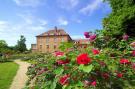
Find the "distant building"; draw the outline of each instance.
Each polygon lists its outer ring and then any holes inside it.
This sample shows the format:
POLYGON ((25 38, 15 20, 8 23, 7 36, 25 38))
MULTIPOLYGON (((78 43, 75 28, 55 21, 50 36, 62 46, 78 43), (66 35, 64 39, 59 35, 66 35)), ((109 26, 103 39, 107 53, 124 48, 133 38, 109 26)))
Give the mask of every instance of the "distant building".
POLYGON ((72 40, 70 36, 68 36, 70 35, 66 33, 63 29, 59 29, 56 27, 53 29, 48 31, 37 36, 36 35, 37 43, 38 44, 33 44, 31 45, 32 49, 32 52, 40 52, 44 53, 49 52, 59 51, 59 49, 58 48, 61 42, 71 42, 72 40))
POLYGON ((69 34, 68 34, 63 30, 65 29, 60 29, 56 27, 55 28, 48 31, 37 36, 36 35, 37 44, 31 44, 31 48, 32 52, 38 52, 45 53, 50 52, 48 53, 52 52, 59 51, 59 46, 61 42, 75 42, 73 43, 77 44, 78 48, 84 48, 88 45, 89 41, 90 40, 84 39, 72 40, 72 39, 69 34))
POLYGON ((79 48, 86 48, 90 43, 89 39, 76 39, 78 40, 74 40, 74 42, 77 46, 79 48))

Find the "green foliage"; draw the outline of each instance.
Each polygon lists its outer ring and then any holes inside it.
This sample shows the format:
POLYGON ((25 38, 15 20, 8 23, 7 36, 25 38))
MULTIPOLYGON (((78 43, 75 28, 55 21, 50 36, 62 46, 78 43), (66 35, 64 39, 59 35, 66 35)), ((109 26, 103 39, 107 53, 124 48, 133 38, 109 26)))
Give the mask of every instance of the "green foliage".
POLYGON ((9 61, 8 58, 10 55, 14 53, 14 50, 10 49, 10 48, 4 40, 0 40, 0 62, 4 62, 9 61))
POLYGON ((110 4, 112 8, 112 13, 109 13, 111 14, 107 17, 103 19, 103 24, 104 30, 105 28, 104 35, 105 35, 117 38, 117 39, 121 39, 121 36, 125 33, 127 33, 129 36, 134 37, 135 35, 135 20, 134 22, 135 16, 135 1, 133 0, 106 0, 104 1, 108 1, 110 4))
POLYGON ((4 40, 0 40, 0 53, 3 53, 4 50, 7 49, 7 44, 4 40))
POLYGON ((25 52, 27 50, 25 42, 26 42, 26 38, 22 35, 20 36, 20 40, 18 40, 16 47, 17 50, 21 52, 25 52))
MULTIPOLYGON (((35 86, 34 88, 38 87, 40 89, 86 89, 110 89, 111 86, 111 89, 120 89, 125 88, 128 86, 133 87, 135 78, 133 76, 135 73, 134 69, 133 69, 131 64, 134 63, 134 58, 135 57, 131 56, 131 50, 129 45, 128 42, 125 46, 124 41, 118 45, 121 45, 119 49, 107 48, 102 48, 102 52, 101 50, 100 53, 96 55, 93 54, 92 49, 95 48, 91 46, 84 49, 85 50, 75 49, 73 44, 71 47, 70 45, 69 52, 67 49, 64 53, 64 55, 60 56, 55 56, 51 54, 47 54, 41 57, 35 57, 37 58, 35 64, 29 67, 27 74, 29 77, 29 82, 35 80, 35 86), (83 54, 81 53, 87 53, 89 56, 91 60, 92 61, 88 64, 78 64, 77 62, 77 58, 79 54, 83 54), (68 84, 66 85, 62 85, 60 82, 61 77, 67 74, 68 75, 69 73, 68 84), (121 58, 125 58, 129 60, 132 63, 130 64, 120 64, 120 60, 121 58), (64 61, 68 59, 69 61, 69 63, 63 64, 59 64, 58 62, 59 60, 64 61), (96 82, 96 86, 93 86, 89 84, 87 84, 88 82, 91 83, 94 79, 96 82), (122 77, 118 77, 117 74, 118 73, 122 73, 123 75, 122 77), (105 73, 109 74, 108 75, 104 75, 105 77, 104 79, 103 75, 105 73), (74 48, 74 49, 70 50, 70 48, 74 48), (123 50, 123 49, 127 51, 126 52, 124 51, 123 50)), ((68 47, 64 45, 62 45, 65 47, 68 47)))
POLYGON ((77 68, 79 68, 79 70, 81 70, 87 73, 91 72, 93 67, 93 65, 89 65, 85 66, 86 65, 81 65, 77 68))
POLYGON ((59 49, 63 50, 61 51, 66 51, 67 49, 72 47, 73 43, 62 42, 59 47, 59 49))

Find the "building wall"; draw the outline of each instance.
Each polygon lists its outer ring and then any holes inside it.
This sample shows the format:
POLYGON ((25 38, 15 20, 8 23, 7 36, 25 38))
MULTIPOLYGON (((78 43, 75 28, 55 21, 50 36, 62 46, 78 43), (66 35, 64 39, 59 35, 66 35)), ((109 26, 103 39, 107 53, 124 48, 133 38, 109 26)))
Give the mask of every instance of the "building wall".
POLYGON ((32 53, 37 52, 37 45, 35 44, 31 44, 31 51, 34 52, 32 53))
POLYGON ((44 36, 40 37, 37 37, 37 51, 40 52, 44 53, 49 52, 59 51, 59 49, 58 48, 61 42, 67 42, 71 41, 71 38, 68 36, 44 36))

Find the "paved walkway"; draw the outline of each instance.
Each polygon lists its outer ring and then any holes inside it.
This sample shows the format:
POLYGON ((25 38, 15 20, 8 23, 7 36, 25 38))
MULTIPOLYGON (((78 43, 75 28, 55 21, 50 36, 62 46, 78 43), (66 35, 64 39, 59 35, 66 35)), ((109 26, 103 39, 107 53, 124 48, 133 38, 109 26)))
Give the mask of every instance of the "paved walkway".
POLYGON ((16 76, 15 76, 10 88, 11 89, 20 89, 24 88, 26 82, 28 78, 26 75, 27 69, 29 65, 30 67, 30 64, 26 62, 24 62, 20 60, 15 60, 15 64, 16 62, 19 66, 19 68, 17 72, 16 76))

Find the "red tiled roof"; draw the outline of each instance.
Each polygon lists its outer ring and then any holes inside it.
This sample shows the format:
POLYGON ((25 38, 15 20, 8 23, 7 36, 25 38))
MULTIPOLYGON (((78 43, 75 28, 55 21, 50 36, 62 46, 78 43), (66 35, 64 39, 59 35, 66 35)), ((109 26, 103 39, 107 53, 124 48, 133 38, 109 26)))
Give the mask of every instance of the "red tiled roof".
POLYGON ((55 29, 50 30, 39 35, 36 37, 41 36, 47 36, 60 35, 69 35, 63 30, 65 29, 57 29, 57 27, 53 28, 55 29))

